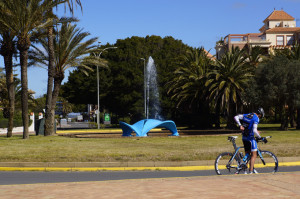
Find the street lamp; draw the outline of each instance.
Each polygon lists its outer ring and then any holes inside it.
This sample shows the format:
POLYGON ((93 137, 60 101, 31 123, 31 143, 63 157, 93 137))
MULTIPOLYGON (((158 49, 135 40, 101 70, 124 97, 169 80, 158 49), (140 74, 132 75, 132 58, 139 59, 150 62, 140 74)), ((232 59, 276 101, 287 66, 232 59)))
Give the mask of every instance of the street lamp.
MULTIPOLYGON (((100 128, 100 97, 99 93, 100 95, 99 90, 99 66, 97 63, 97 103, 98 107, 97 114, 97 124, 99 130, 100 128)), ((104 48, 103 51, 102 49, 98 55, 95 52, 94 54, 93 52, 94 56, 98 57, 99 60, 102 53, 103 52, 106 50, 111 49, 115 49, 118 47, 106 47, 108 48, 104 48)), ((102 42, 98 42, 99 45, 102 42)))
POLYGON ((145 61, 147 61, 143 58, 139 58, 144 61, 144 113, 145 111, 144 115, 146 119, 148 119, 147 116, 148 118, 146 110, 147 109, 146 100, 146 75, 145 77, 146 73, 146 65, 145 61))

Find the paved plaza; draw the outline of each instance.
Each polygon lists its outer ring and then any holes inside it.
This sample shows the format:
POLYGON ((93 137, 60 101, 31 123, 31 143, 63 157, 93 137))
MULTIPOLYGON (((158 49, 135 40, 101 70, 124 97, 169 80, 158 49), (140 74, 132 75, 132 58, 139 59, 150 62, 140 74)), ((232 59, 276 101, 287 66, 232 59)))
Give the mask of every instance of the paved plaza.
POLYGON ((4 185, 0 186, 0 198, 5 199, 24 199, 28 198, 33 199, 67 198, 78 199, 100 198, 107 199, 117 198, 122 199, 128 198, 133 199, 168 198, 172 199, 177 198, 220 198, 224 199, 229 198, 249 198, 249 197, 266 199, 271 198, 300 198, 300 172, 294 172, 292 173, 260 174, 254 175, 211 176, 205 177, 172 178, 150 179, 126 180, 91 182, 60 183, 38 184, 12 185, 4 185))

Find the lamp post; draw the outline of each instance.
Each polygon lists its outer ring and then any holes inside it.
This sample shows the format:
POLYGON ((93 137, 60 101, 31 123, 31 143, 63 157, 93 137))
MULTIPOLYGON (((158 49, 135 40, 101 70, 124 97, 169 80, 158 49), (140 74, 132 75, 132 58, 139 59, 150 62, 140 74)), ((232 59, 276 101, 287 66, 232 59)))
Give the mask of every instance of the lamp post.
MULTIPOLYGON (((97 113, 97 124, 99 130, 100 128, 100 97, 99 93, 100 95, 99 88, 99 66, 97 63, 97 104, 98 108, 97 113)), ((106 50, 111 49, 115 49, 118 47, 106 47, 108 48, 104 48, 103 51, 102 49, 98 55, 96 53, 92 53, 94 54, 94 56, 98 57, 99 60, 102 53, 103 52, 106 50)), ((102 42, 98 42, 99 45, 102 42)))
POLYGON ((146 99, 146 65, 145 61, 147 61, 143 58, 139 58, 144 61, 144 115, 146 119, 148 119, 147 112, 146 113, 147 108, 146 99))

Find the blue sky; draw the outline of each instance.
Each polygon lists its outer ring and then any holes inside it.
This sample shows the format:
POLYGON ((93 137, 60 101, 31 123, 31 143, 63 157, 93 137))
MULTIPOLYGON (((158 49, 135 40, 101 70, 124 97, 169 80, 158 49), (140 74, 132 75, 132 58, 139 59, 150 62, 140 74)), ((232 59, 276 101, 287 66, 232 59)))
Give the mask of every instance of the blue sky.
MULTIPOLYGON (((109 43, 114 44, 117 39, 124 39, 133 36, 139 36, 144 37, 148 35, 157 35, 162 37, 171 36, 193 47, 198 47, 203 46, 213 54, 215 53, 214 47, 216 41, 228 34, 249 33, 259 32, 259 28, 263 26, 262 22, 274 9, 278 10, 282 9, 292 16, 297 19, 297 27, 300 27, 300 0, 253 0, 249 1, 243 0, 210 0, 208 1, 198 0, 100 0, 82 0, 83 14, 78 7, 75 11, 75 16, 80 20, 78 26, 91 33, 91 37, 99 37, 99 41, 103 44, 109 43)), ((47 72, 43 69, 32 67, 28 69, 29 88, 36 92, 36 98, 46 93, 47 77, 47 72)), ((62 8, 57 11, 64 14, 64 9, 62 8)), ((67 81, 67 73, 64 81, 67 81)))

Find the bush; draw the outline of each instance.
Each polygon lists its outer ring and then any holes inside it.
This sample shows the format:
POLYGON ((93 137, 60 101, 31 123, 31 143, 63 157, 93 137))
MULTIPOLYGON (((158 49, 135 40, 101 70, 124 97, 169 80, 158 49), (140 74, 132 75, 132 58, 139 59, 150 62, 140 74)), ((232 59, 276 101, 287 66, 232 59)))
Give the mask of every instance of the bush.
MULTIPOLYGON (((7 128, 8 123, 8 119, 0 119, 0 128, 7 128)), ((14 127, 19 127, 23 125, 22 122, 22 120, 18 120, 14 119, 14 127)), ((29 125, 32 123, 32 120, 29 121, 31 121, 29 125)))
MULTIPOLYGON (((23 126, 22 119, 22 117, 21 112, 16 112, 14 118, 13 123, 14 121, 14 127, 18 127, 23 126)), ((6 118, 4 118, 3 113, 1 110, 0 115, 0 128, 7 128, 8 123, 8 119, 6 118)), ((29 127, 32 123, 32 120, 29 120, 29 127)))

